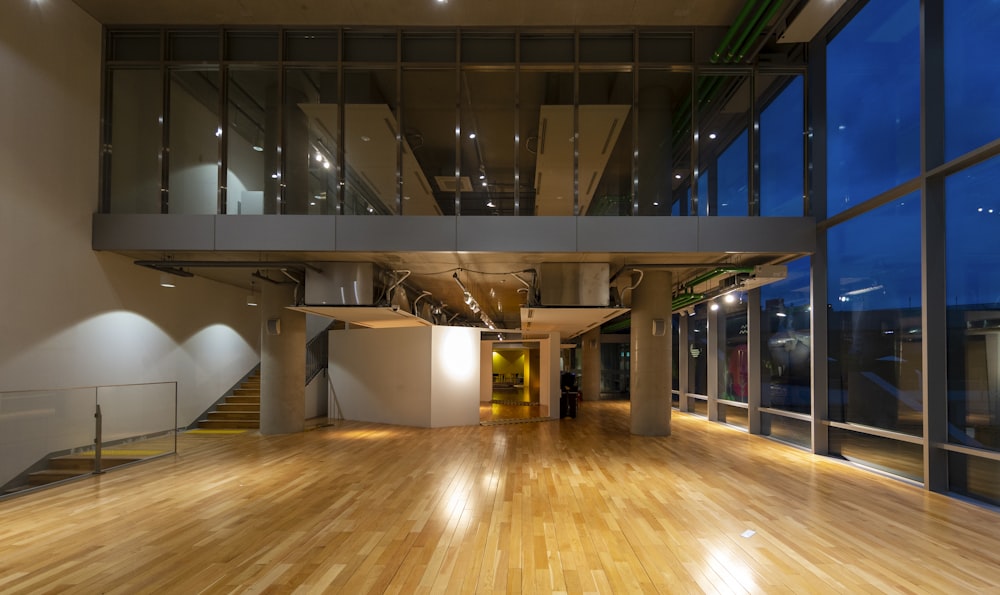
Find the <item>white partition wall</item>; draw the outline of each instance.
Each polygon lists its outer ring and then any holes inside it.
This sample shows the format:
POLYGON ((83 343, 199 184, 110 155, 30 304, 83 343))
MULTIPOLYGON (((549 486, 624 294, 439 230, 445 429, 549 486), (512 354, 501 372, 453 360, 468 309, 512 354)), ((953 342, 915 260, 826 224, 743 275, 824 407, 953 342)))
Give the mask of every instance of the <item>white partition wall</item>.
POLYGON ((478 329, 453 327, 420 327, 393 329, 351 329, 330 332, 329 371, 335 398, 345 419, 389 424, 431 427, 479 424, 480 362, 480 333, 478 329))

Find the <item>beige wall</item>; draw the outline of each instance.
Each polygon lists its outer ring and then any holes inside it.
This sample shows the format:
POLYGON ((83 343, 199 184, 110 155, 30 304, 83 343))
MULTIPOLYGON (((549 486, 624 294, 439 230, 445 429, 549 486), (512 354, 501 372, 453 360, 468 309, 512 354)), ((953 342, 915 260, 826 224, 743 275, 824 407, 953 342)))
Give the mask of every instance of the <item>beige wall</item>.
POLYGON ((179 380, 179 422, 186 425, 259 361, 259 323, 255 309, 245 306, 245 290, 200 279, 182 279, 173 291, 158 286, 158 273, 135 266, 125 257, 91 251, 91 216, 98 202, 98 174, 101 26, 68 0, 38 1, 5 2, 0 28, 0 160, 0 312, 0 391, 179 380))

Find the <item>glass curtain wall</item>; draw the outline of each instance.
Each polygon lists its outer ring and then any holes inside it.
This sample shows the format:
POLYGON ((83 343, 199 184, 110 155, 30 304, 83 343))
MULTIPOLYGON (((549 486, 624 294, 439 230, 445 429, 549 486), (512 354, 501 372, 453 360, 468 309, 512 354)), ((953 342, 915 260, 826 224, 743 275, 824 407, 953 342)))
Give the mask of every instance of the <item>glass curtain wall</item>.
MULTIPOLYGON (((1000 264, 1000 195, 995 191, 1000 181, 1000 156, 948 177, 946 182, 947 301, 948 337, 948 396, 949 441, 972 448, 1000 452, 1000 280, 992 273, 1000 264)), ((1000 475, 996 474, 996 465, 953 453, 950 463, 951 485, 959 493, 981 496, 994 503, 1000 503, 1000 475)))
MULTIPOLYGON (((758 215, 752 196, 749 123, 752 107, 750 70, 735 66, 702 75, 694 85, 693 32, 587 32, 445 31, 378 29, 203 29, 158 31, 109 30, 108 47, 103 210, 118 213, 437 215, 466 215, 600 215, 609 216, 758 215), (701 124, 699 153, 692 158, 692 114, 697 109, 701 124), (699 196, 692 195, 692 173, 699 170, 699 196)), ((770 98, 762 83, 758 103, 770 98)))

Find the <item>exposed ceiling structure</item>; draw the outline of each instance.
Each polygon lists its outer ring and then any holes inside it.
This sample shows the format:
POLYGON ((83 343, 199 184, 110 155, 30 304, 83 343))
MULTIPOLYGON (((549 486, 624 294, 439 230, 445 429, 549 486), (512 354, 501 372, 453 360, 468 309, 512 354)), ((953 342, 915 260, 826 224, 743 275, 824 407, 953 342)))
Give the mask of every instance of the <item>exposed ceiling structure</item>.
POLYGON ((269 0, 152 0, 141 2, 131 0, 76 0, 77 4, 103 24, 248 25, 280 24, 291 25, 424 26, 543 26, 605 27, 611 25, 672 26, 725 26, 731 24, 745 0, 631 0, 627 2, 609 2, 605 0, 551 0, 544 2, 529 0, 449 0, 445 2, 434 0, 298 0, 294 2, 277 2, 269 0))

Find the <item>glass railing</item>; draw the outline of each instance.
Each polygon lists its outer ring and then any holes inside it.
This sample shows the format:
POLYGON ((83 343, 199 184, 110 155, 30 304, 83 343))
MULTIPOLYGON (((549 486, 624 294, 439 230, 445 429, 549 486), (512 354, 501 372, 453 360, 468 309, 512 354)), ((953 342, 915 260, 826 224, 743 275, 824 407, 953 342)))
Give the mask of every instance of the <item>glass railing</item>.
POLYGON ((82 387, 8 392, 0 392, 0 497, 48 485, 87 474, 101 473, 110 468, 176 452, 177 382, 82 387))

